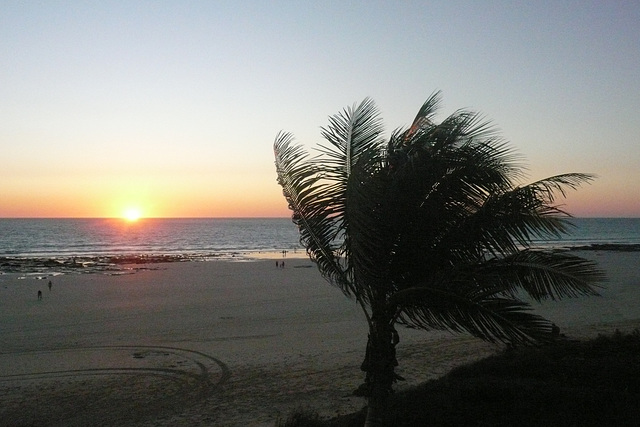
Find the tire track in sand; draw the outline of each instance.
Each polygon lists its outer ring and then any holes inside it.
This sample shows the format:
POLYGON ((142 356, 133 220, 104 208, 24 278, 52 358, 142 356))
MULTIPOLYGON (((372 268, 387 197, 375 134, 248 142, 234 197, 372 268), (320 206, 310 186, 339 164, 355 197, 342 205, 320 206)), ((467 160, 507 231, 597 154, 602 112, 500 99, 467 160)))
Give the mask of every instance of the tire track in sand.
POLYGON ((98 423, 104 425, 128 425, 137 424, 177 413, 202 401, 220 388, 232 375, 225 363, 205 353, 181 347, 137 345, 118 345, 114 346, 97 346, 0 353, 0 425, 30 425, 44 422, 48 425, 86 425, 98 423))

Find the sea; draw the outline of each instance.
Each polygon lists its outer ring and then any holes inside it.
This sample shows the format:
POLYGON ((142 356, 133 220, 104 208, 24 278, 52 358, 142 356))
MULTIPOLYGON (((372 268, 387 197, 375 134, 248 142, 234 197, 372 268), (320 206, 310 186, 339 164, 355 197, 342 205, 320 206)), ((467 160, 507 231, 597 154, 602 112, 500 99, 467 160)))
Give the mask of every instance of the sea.
MULTIPOLYGON (((0 218, 0 258, 55 258, 139 255, 168 255, 194 257, 246 257, 265 252, 269 253, 285 251, 304 255, 304 249, 300 246, 298 230, 289 218, 225 218, 141 219, 131 222, 121 219, 16 219, 0 218)), ((640 218, 571 218, 570 234, 561 237, 534 241, 535 246, 546 248, 567 248, 594 245, 608 245, 627 246, 640 245, 640 218)))
POLYGON ((158 255, 167 255, 197 257, 208 257, 241 256, 263 252, 294 251, 301 249, 297 228, 289 218, 175 218, 169 219, 151 218, 132 221, 116 218, 89 219, 52 219, 0 218, 0 257, 15 258, 46 258, 158 255))

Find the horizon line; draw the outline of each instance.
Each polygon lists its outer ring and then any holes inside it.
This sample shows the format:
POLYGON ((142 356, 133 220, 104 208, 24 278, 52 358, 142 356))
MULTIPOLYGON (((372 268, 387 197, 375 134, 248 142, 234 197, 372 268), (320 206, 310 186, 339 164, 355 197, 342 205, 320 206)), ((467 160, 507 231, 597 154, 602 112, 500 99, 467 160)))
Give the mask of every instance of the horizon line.
MULTIPOLYGON (((137 219, 139 220, 152 219, 288 219, 292 216, 210 216, 212 217, 204 216, 188 216, 164 217, 160 216, 154 217, 151 216, 147 217, 143 216, 137 219)), ((102 217, 96 216, 80 216, 76 217, 70 216, 0 216, 0 219, 106 219, 127 220, 126 218, 118 216, 106 216, 102 217)))
MULTIPOLYGON (((138 221, 143 220, 168 219, 291 219, 291 216, 188 216, 164 217, 160 216, 154 217, 144 217, 144 216, 137 219, 138 221)), ((95 216, 80 216, 76 217, 70 216, 6 216, 0 216, 0 220, 5 219, 110 219, 127 221, 127 219, 123 217, 117 216, 93 217, 95 216)), ((575 219, 640 219, 640 216, 570 216, 563 218, 568 220, 575 219)))

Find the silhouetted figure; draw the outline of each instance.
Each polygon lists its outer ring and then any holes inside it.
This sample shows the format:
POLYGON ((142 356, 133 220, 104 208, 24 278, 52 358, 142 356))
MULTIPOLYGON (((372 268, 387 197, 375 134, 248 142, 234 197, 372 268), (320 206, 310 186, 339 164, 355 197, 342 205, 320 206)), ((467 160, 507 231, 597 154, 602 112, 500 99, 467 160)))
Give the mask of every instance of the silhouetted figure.
POLYGON ((50 281, 49 279, 48 284, 49 291, 51 291, 52 285, 51 279, 50 281))
POLYGON ((38 300, 42 300, 42 291, 40 290, 39 289, 37 294, 38 300))

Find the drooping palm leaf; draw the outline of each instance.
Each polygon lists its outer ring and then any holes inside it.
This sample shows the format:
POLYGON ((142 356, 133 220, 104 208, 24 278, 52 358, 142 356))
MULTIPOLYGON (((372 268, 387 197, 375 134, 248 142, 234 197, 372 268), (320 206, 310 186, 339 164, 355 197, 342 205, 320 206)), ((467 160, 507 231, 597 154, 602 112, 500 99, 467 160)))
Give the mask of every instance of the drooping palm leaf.
POLYGON ((293 145, 293 136, 288 133, 279 133, 274 143, 274 149, 276 168, 279 183, 283 189, 283 193, 293 213, 293 221, 299 227, 301 243, 307 248, 307 252, 316 263, 322 274, 332 283, 337 286, 349 296, 353 293, 352 285, 336 253, 340 243, 335 241, 335 236, 332 219, 327 217, 324 207, 325 203, 321 195, 324 189, 318 169, 308 160, 308 156, 300 146, 293 145))
POLYGON ((553 189, 565 194, 565 187, 575 188, 582 183, 589 182, 593 177, 587 174, 564 174, 505 191, 490 194, 479 210, 458 226, 457 231, 448 239, 454 239, 467 235, 480 242, 484 242, 484 248, 494 254, 512 254, 523 248, 529 247, 533 240, 559 236, 566 233, 568 225, 566 221, 568 215, 558 207, 552 204, 554 200, 553 189))
POLYGON ((458 282, 458 286, 448 289, 435 286, 419 286, 396 293, 391 301, 399 306, 398 321, 410 327, 428 330, 438 329, 456 332, 467 332, 486 341, 519 344, 525 344, 550 338, 551 323, 540 316, 532 313, 529 305, 515 298, 509 298, 486 289, 477 289, 458 282))
POLYGON ((344 237, 340 255, 346 260, 346 267, 350 275, 353 287, 357 289, 361 298, 369 300, 371 296, 371 289, 360 275, 369 271, 374 261, 366 255, 372 251, 364 249, 376 244, 377 234, 371 233, 373 218, 368 214, 373 209, 369 205, 377 199, 373 192, 376 186, 369 185, 374 174, 381 166, 384 143, 380 136, 383 130, 377 107, 370 99, 365 99, 362 103, 330 118, 330 125, 321 131, 327 143, 320 146, 320 156, 316 159, 322 171, 323 181, 328 182, 325 195, 331 202, 331 219, 335 226, 337 233, 344 237))
POLYGON ((362 236, 371 230, 369 217, 363 213, 362 204, 371 202, 371 188, 363 195, 362 190, 364 184, 381 165, 383 142, 380 137, 382 127, 375 104, 370 100, 366 100, 356 107, 347 109, 330 118, 330 125, 322 131, 328 143, 321 147, 319 156, 312 159, 302 155, 301 147, 292 148, 288 134, 279 135, 274 145, 278 175, 293 212, 293 217, 300 229, 302 241, 313 259, 317 261, 322 274, 342 289, 345 294, 356 297, 363 302, 368 299, 369 293, 362 286, 363 280, 355 280, 355 271, 367 271, 373 260, 363 255, 368 252, 361 249, 363 245, 370 245, 373 234, 368 239, 357 239, 360 248, 354 252, 351 247, 355 236, 362 236))
POLYGON ((530 297, 537 301, 562 299, 567 297, 590 296, 598 296, 596 289, 606 278, 594 262, 582 258, 565 252, 549 252, 537 250, 525 250, 503 258, 492 259, 483 264, 476 273, 478 278, 486 281, 485 286, 493 286, 515 296, 520 289, 530 297))

